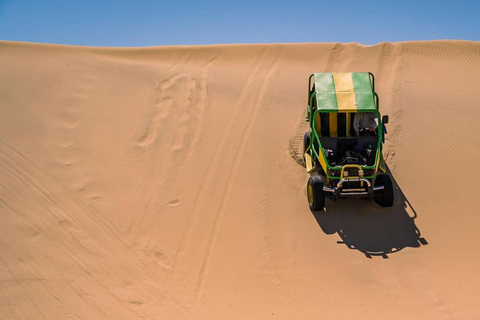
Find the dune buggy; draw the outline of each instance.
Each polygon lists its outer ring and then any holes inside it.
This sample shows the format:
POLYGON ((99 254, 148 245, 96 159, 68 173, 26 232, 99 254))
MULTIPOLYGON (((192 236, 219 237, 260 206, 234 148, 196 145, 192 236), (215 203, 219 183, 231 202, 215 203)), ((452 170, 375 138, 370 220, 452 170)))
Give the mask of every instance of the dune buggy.
POLYGON ((372 197, 381 207, 389 207, 393 205, 394 195, 392 180, 387 171, 382 152, 382 148, 386 131, 385 126, 388 122, 388 116, 381 117, 379 110, 379 99, 375 91, 374 77, 372 73, 363 72, 361 73, 314 73, 309 78, 309 84, 307 114, 306 120, 309 124, 309 132, 305 132, 303 153, 307 171, 310 175, 307 186, 307 193, 310 209, 314 211, 323 209, 325 205, 325 198, 329 196, 333 200, 351 197, 372 197), (368 127, 362 128, 362 122, 358 120, 363 117, 373 119, 374 123, 368 127))

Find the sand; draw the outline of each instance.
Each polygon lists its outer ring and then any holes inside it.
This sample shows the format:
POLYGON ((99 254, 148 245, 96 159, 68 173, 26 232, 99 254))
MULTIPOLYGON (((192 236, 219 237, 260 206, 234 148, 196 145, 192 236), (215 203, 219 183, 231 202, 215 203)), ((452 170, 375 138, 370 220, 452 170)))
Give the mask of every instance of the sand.
POLYGON ((480 174, 477 168, 480 157, 480 42, 436 41, 428 42, 383 43, 373 46, 335 43, 309 44, 186 46, 146 48, 103 48, 0 42, 0 319, 480 319, 480 211, 480 174), (327 202, 327 212, 314 214, 309 210, 305 192, 308 175, 300 163, 301 140, 308 127, 305 121, 308 75, 314 72, 370 71, 375 74, 381 113, 390 115, 385 155, 396 184, 395 206, 387 210, 364 198, 327 202))

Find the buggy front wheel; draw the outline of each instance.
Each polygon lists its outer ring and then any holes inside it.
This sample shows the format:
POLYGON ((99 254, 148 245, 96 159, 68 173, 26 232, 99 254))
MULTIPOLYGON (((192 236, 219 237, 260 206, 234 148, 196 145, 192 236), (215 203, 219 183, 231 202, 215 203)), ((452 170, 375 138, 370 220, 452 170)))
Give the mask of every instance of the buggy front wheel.
POLYGON ((312 211, 318 211, 323 209, 325 205, 325 194, 323 190, 324 185, 323 180, 320 175, 314 175, 309 178, 307 185, 307 195, 309 206, 312 211))

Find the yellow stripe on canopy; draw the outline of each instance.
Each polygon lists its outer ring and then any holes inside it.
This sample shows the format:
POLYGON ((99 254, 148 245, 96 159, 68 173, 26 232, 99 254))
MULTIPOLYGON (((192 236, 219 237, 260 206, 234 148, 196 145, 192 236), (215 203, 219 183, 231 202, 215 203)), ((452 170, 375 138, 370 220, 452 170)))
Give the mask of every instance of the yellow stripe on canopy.
POLYGON ((352 112, 357 110, 356 105, 355 95, 353 81, 351 73, 332 73, 333 76, 336 94, 337 99, 338 111, 348 111, 352 112))

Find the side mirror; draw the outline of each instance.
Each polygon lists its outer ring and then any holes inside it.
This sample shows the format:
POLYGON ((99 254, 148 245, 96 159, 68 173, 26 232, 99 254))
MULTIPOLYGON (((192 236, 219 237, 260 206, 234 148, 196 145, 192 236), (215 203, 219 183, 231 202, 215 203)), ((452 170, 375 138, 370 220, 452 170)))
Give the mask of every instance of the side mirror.
POLYGON ((383 117, 382 115, 382 122, 383 124, 387 124, 389 120, 389 116, 388 115, 384 115, 383 117))

